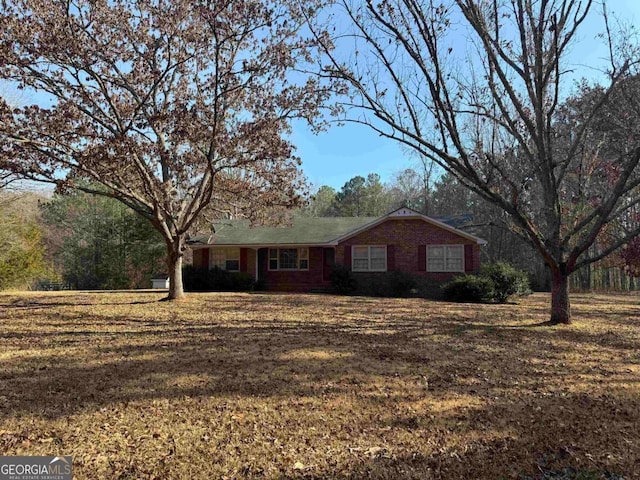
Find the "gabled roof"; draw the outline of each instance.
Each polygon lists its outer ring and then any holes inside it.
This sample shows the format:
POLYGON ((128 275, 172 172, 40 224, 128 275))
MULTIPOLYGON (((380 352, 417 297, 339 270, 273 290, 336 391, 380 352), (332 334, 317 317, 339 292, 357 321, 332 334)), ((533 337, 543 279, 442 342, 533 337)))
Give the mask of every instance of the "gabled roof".
POLYGON ((418 219, 452 232, 480 244, 486 244, 486 241, 455 228, 452 224, 459 225, 469 220, 460 216, 452 217, 433 218, 425 216, 408 208, 404 207, 380 217, 294 217, 290 224, 281 226, 262 226, 252 227, 247 220, 219 220, 214 225, 215 234, 211 236, 199 235, 190 239, 188 244, 195 245, 213 244, 223 246, 256 246, 335 245, 339 242, 391 219, 397 218, 418 219))
POLYGON ((440 220, 420 214, 420 213, 407 207, 402 207, 388 214, 378 218, 372 222, 359 228, 357 228, 345 235, 336 239, 336 243, 343 241, 364 231, 374 227, 388 220, 397 218, 410 219, 416 219, 421 220, 453 233, 482 245, 484 245, 488 242, 480 238, 460 230, 440 220))
POLYGON ((278 226, 259 226, 251 227, 248 220, 220 220, 214 224, 215 233, 210 241, 205 243, 214 243, 218 245, 314 245, 329 244, 335 239, 377 219, 379 217, 294 217, 290 224, 278 226))

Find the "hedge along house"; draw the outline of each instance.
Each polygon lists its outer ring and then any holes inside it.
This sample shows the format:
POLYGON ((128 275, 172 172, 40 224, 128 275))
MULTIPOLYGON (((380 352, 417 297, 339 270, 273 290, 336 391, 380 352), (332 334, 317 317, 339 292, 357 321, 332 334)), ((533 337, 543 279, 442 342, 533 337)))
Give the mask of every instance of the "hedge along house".
POLYGON ((214 225, 214 234, 210 237, 200 236, 190 239, 189 244, 193 251, 193 263, 195 267, 212 268, 217 267, 228 271, 249 273, 254 280, 263 282, 268 290, 293 291, 318 291, 331 287, 330 277, 333 265, 343 265, 357 276, 373 276, 392 271, 402 271, 437 281, 445 281, 460 273, 476 272, 480 265, 480 246, 487 242, 442 221, 422 215, 408 208, 404 207, 380 217, 294 218, 290 225, 278 227, 252 227, 245 220, 221 220, 214 225))

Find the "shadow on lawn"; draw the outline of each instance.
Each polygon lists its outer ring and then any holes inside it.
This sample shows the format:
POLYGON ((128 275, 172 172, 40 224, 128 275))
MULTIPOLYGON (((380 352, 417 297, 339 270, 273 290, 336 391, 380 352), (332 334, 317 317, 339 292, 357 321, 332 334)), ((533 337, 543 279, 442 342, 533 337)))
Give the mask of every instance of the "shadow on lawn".
MULTIPOLYGON (((507 337, 514 341, 527 341, 533 338, 537 341, 545 341, 560 340, 578 345, 607 347, 615 349, 637 351, 640 346, 640 340, 628 338, 612 331, 608 331, 601 333, 592 333, 575 330, 571 327, 559 326, 551 328, 545 323, 502 325, 495 325, 483 323, 471 323, 467 321, 448 320, 441 323, 436 329, 440 333, 452 336, 459 336, 468 333, 476 333, 481 335, 489 342, 502 343, 507 337)), ((635 324, 640 328, 640 321, 636 320, 635 324)))
MULTIPOLYGON (((95 306, 96 302, 86 299, 83 301, 60 301, 61 298, 66 300, 70 297, 68 296, 49 296, 45 298, 50 301, 44 303, 40 302, 27 301, 19 299, 14 300, 8 303, 0 303, 0 309, 16 309, 37 310, 48 307, 70 307, 95 306)), ((98 305, 116 306, 127 305, 135 305, 152 304, 157 302, 161 299, 151 299, 153 300, 124 302, 102 302, 98 305)))
MULTIPOLYGON (((49 346, 81 345, 82 356, 39 355, 32 359, 17 358, 4 361, 0 381, 3 392, 13 392, 0 407, 0 411, 8 415, 19 412, 38 411, 52 417, 70 414, 79 409, 100 408, 113 403, 152 398, 179 398, 185 396, 322 396, 325 385, 331 384, 333 393, 348 393, 354 389, 353 380, 365 388, 370 378, 402 378, 413 384, 427 378, 430 395, 456 394, 489 397, 520 382, 530 382, 541 375, 531 359, 550 362, 547 372, 566 373, 560 361, 566 349, 551 344, 552 338, 570 342, 578 349, 582 345, 639 351, 640 344, 611 334, 596 335, 562 330, 546 331, 526 327, 510 328, 468 324, 463 329, 457 321, 436 319, 427 323, 417 319, 394 322, 389 332, 389 325, 370 322, 348 325, 302 322, 255 321, 249 326, 231 327, 214 323, 172 326, 169 322, 133 322, 126 317, 109 317, 109 325, 129 328, 109 331, 71 330, 8 332, 0 335, 0 339, 31 343, 43 342, 49 346), (199 378, 195 385, 181 384, 180 378, 199 378)), ((593 367, 573 366, 574 373, 593 374, 593 367)), ((629 377, 626 382, 638 382, 638 378, 629 377)))
MULTIPOLYGON (((421 303, 390 303, 394 308, 365 315, 350 301, 329 298, 327 307, 339 317, 326 321, 303 318, 284 319, 281 312, 314 304, 316 297, 248 296, 247 308, 254 316, 236 324, 214 320, 222 314, 237 313, 237 297, 208 302, 213 308, 209 321, 170 320, 176 316, 173 310, 161 311, 156 318, 91 313, 91 319, 72 329, 76 313, 66 317, 64 311, 34 314, 30 328, 0 334, 0 342, 15 349, 16 354, 3 360, 0 375, 0 417, 33 413, 48 418, 59 418, 81 412, 98 410, 112 405, 153 399, 271 397, 285 401, 308 396, 324 400, 355 397, 361 405, 381 404, 389 413, 385 424, 374 426, 414 434, 430 432, 423 442, 436 442, 433 456, 402 450, 401 445, 385 445, 384 433, 376 452, 359 452, 348 473, 325 466, 283 478, 497 478, 517 475, 510 465, 526 466, 532 472, 543 457, 565 451, 558 464, 584 466, 587 458, 602 472, 610 463, 628 471, 640 458, 623 456, 638 439, 640 401, 627 390, 640 382, 637 373, 623 371, 622 360, 640 350, 640 340, 611 332, 597 333, 562 328, 540 329, 534 316, 528 324, 493 325, 471 318, 458 319, 457 315, 429 316, 415 309, 429 307, 421 303), (435 415, 448 420, 441 426, 425 413, 409 414, 396 411, 397 406, 473 397, 480 406, 442 410, 435 415), (619 354, 594 363, 593 357, 568 365, 567 356, 578 355, 581 349, 612 350, 619 354), (448 437, 462 438, 470 437, 464 450, 447 444, 448 437), (55 351, 56 345, 73 345, 68 351, 55 351), (19 354, 23 351, 41 350, 39 355, 19 354), (599 442, 607 448, 593 449, 599 442)), ((505 309, 486 307, 489 313, 509 312, 505 309)), ((375 300, 369 306, 381 306, 375 300)))
POLYGON ((507 437, 474 444, 461 454, 453 449, 443 449, 430 455, 416 453, 394 454, 392 449, 383 449, 374 455, 361 454, 361 458, 351 463, 349 470, 327 468, 323 470, 309 468, 307 472, 278 476, 282 480, 320 480, 330 478, 336 480, 360 479, 383 480, 426 480, 459 479, 489 480, 504 479, 533 480, 624 480, 636 478, 636 467, 640 458, 633 457, 625 460, 624 464, 611 468, 606 460, 595 459, 592 453, 556 437, 548 439, 544 444, 529 441, 541 432, 531 432, 531 437, 507 437), (585 454, 589 460, 585 463, 585 454))

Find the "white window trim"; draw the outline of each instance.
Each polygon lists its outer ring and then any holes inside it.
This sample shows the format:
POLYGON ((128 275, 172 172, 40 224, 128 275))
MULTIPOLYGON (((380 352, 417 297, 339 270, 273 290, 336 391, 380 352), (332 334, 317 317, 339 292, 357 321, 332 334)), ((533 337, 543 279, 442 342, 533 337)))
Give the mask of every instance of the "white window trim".
POLYGON ((388 258, 387 245, 352 245, 351 248, 351 268, 353 272, 386 272, 387 268, 388 258), (371 269, 371 248, 379 248, 383 247, 385 252, 384 257, 384 269, 371 269), (355 269, 355 257, 354 252, 356 248, 368 248, 368 254, 367 258, 368 262, 368 267, 366 270, 362 269, 355 269))
POLYGON ((465 273, 465 250, 463 244, 443 244, 441 245, 426 245, 426 271, 432 273, 465 273), (447 248, 452 247, 460 248, 462 252, 461 259, 462 257, 461 270, 446 270, 447 260, 447 248), (443 264, 444 266, 442 270, 434 270, 429 268, 429 249, 436 247, 444 247, 444 251, 443 264))
POLYGON ((238 264, 238 270, 226 270, 226 268, 221 269, 230 272, 240 272, 241 268, 240 264, 241 262, 240 257, 241 259, 241 250, 239 247, 214 247, 210 249, 209 256, 209 269, 215 268, 214 261, 214 250, 219 249, 224 251, 225 259, 225 265, 228 260, 237 260, 238 264), (234 249, 237 248, 238 252, 238 257, 236 258, 228 257, 228 251, 234 249))
POLYGON ((267 267, 268 271, 280 271, 284 272, 301 271, 308 271, 310 266, 310 247, 285 247, 281 248, 267 248, 267 267), (280 268, 280 250, 288 250, 291 249, 296 249, 298 252, 298 268, 280 268), (276 260, 278 265, 277 264, 277 268, 273 269, 271 267, 271 260, 270 254, 271 250, 277 250, 276 260), (307 260, 307 268, 299 268, 301 260, 307 260), (301 249, 307 249, 307 254, 306 258, 302 258, 300 254, 301 249))

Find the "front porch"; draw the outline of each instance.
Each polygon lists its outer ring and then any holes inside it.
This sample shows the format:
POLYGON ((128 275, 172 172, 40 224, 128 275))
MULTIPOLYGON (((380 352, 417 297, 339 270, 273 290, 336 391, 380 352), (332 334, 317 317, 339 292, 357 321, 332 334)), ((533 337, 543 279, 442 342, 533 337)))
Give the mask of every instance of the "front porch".
POLYGON ((193 250, 193 265, 197 268, 218 268, 231 272, 246 273, 263 288, 274 291, 289 291, 302 292, 325 291, 331 287, 330 277, 332 269, 335 263, 335 247, 303 246, 276 246, 238 247, 210 247, 205 246, 193 250))

